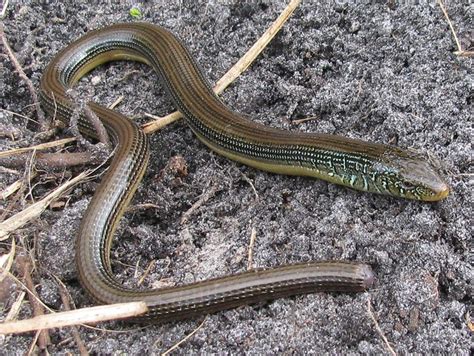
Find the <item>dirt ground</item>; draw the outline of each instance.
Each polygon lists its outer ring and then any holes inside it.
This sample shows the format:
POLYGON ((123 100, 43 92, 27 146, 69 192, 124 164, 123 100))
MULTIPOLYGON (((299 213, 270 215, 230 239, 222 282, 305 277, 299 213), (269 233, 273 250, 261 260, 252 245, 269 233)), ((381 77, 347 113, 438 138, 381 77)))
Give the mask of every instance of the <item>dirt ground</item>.
MULTIPOLYGON (((132 204, 134 208, 122 220, 112 256, 118 277, 134 286, 152 260, 156 261, 144 286, 182 284, 246 270, 250 231, 256 230, 253 267, 265 267, 301 261, 337 258, 371 263, 377 277, 374 288, 363 294, 315 294, 277 300, 266 304, 247 306, 207 316, 201 328, 173 352, 177 354, 277 354, 388 354, 382 333, 397 353, 468 355, 472 350, 472 192, 470 188, 472 149, 472 58, 455 56, 456 46, 443 13, 434 1, 305 1, 253 65, 221 96, 232 108, 266 125, 299 131, 324 132, 417 149, 438 158, 453 193, 440 203, 421 203, 356 192, 321 181, 270 174, 236 164, 209 151, 193 134, 182 120, 151 136, 152 161, 132 204), (170 168, 177 159, 187 164, 187 176, 170 168), (203 196, 203 203, 181 223, 182 216, 203 196), (380 329, 379 333, 368 311, 368 300, 380 329), (308 117, 314 119, 298 124, 296 120, 308 117)), ((176 33, 188 46, 212 84, 256 41, 286 5, 283 1, 143 1, 140 20, 162 25, 176 33)), ((129 14, 134 2, 108 2, 92 5, 70 1, 11 1, 3 22, 7 39, 36 88, 46 65, 60 49, 89 30, 124 21, 137 21, 129 14)), ((75 277, 73 242, 80 219, 97 185, 97 179, 74 188, 58 206, 13 234, 19 254, 28 248, 36 259, 34 278, 41 301, 57 311, 62 307, 55 276, 65 282, 77 308, 92 304, 75 277)), ((81 81, 78 92, 108 106, 122 95, 123 99, 117 110, 145 124, 144 112, 164 115, 174 110, 153 73, 147 66, 134 63, 119 63, 99 68, 81 81)), ((80 334, 88 350, 96 354, 144 354, 164 352, 201 325, 202 319, 142 327, 120 323, 107 323, 95 329, 80 327, 80 334)), ((0 138, 1 150, 40 144, 30 94, 2 50, 0 66, 1 78, 0 131, 14 133, 0 138)), ((86 167, 54 171, 39 170, 23 197, 13 204, 10 199, 1 202, 3 217, 7 217, 46 195, 59 184, 86 167)), ((444 2, 463 46, 472 46, 472 3, 462 0, 444 2)), ((50 330, 52 354, 78 353, 70 328, 50 330)), ((33 334, 3 337, 0 341, 0 355, 26 354, 33 340, 33 334)), ((3 318, 22 289, 19 284, 3 282, 1 303, 3 318)), ((23 175, 24 167, 15 172, 1 169, 0 191, 23 175)), ((30 303, 24 302, 19 316, 24 319, 32 314, 30 303)), ((0 244, 0 255, 10 250, 11 239, 0 244)), ((65 129, 47 140, 72 136, 65 129)), ((84 146, 72 143, 64 151, 84 150, 84 146)))

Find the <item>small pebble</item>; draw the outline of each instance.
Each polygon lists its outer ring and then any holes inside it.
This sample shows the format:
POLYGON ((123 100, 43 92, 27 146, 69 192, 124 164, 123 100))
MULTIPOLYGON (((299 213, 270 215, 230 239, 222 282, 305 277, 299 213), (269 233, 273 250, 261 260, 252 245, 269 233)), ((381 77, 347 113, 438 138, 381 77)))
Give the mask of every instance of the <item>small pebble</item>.
POLYGON ((98 74, 97 76, 93 76, 91 79, 92 86, 93 84, 94 86, 98 84, 99 82, 100 84, 101 78, 98 74))

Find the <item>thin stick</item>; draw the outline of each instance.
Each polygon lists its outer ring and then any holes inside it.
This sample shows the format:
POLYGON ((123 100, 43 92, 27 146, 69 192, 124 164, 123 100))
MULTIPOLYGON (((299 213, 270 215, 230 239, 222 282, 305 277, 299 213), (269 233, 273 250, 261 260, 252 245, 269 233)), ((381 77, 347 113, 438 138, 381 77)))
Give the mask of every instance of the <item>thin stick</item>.
POLYGON ((4 279, 9 273, 11 269, 15 255, 16 248, 15 241, 13 238, 11 248, 9 253, 1 256, 0 259, 0 271, 1 269, 0 278, 0 284, 4 279))
MULTIPOLYGON (((85 356, 90 354, 89 353, 85 345, 76 326, 71 326, 73 337, 79 350, 81 356, 85 356)), ((59 284, 59 291, 64 308, 66 311, 70 311, 71 309, 69 302, 70 296, 65 285, 61 282, 59 284)), ((59 281, 58 277, 56 279, 59 281)))
MULTIPOLYGON (((34 166, 38 169, 48 170, 81 165, 96 165, 103 162, 103 158, 91 152, 87 152, 49 153, 37 153, 34 160, 34 166)), ((12 168, 17 168, 24 167, 29 158, 27 154, 4 158, 0 157, 0 165, 12 168)))
POLYGON ((123 95, 120 95, 112 104, 108 106, 109 109, 113 109, 123 101, 124 97, 123 95))
POLYGON ((381 329, 372 311, 370 295, 369 296, 367 300, 367 310, 369 315, 374 323, 374 325, 378 333, 383 340, 387 348, 391 355, 395 356, 397 355, 393 348, 391 346, 387 338, 381 329))
POLYGON ((471 319, 469 311, 467 311, 465 315, 466 323, 468 327, 472 334, 473 331, 474 333, 474 325, 471 319))
POLYGON ((166 126, 177 120, 182 118, 183 117, 181 113, 178 111, 176 111, 172 113, 163 117, 162 117, 147 113, 144 114, 145 116, 155 120, 145 124, 142 127, 144 132, 148 134, 150 134, 161 129, 166 126))
POLYGON ((121 319, 138 316, 147 312, 148 308, 145 302, 133 302, 127 303, 114 304, 87 308, 39 316, 29 319, 12 322, 0 323, 0 334, 8 334, 21 333, 45 329, 76 325, 87 323, 96 323, 105 321, 121 319))
POLYGON ((9 110, 2 108, 0 108, 0 110, 1 110, 12 115, 20 117, 29 121, 31 121, 38 124, 38 122, 37 121, 26 116, 9 110))
POLYGON ((3 19, 6 13, 7 8, 9 3, 9 0, 5 0, 3 4, 3 7, 0 13, 0 18, 2 18, 3 19))
POLYGON ((248 261, 247 270, 249 270, 253 269, 253 249, 255 244, 256 236, 256 231, 255 227, 252 227, 249 245, 248 250, 248 261))
POLYGON ((211 187, 211 188, 201 195, 199 199, 183 214, 181 220, 180 219, 180 224, 186 224, 189 218, 194 212, 211 198, 214 196, 217 191, 217 184, 216 184, 211 187))
POLYGON ((5 200, 10 196, 20 189, 23 184, 23 179, 19 179, 8 186, 0 192, 0 199, 5 200))
POLYGON ((189 339, 201 329, 207 319, 207 316, 206 316, 199 326, 189 334, 177 343, 167 350, 161 354, 161 356, 165 356, 169 354, 176 349, 182 344, 189 339))
POLYGON ((10 174, 14 175, 18 175, 17 176, 21 174, 18 170, 11 169, 1 166, 0 167, 0 173, 10 174))
MULTIPOLYGON (((300 3, 302 0, 292 0, 279 16, 267 30, 251 48, 247 52, 216 84, 214 88, 215 93, 219 94, 226 88, 243 72, 250 66, 255 59, 262 51, 278 32, 300 3)), ((146 124, 143 127, 145 133, 150 134, 175 121, 182 117, 181 113, 177 112, 173 113, 146 124)), ((154 117, 150 114, 144 114, 149 117, 154 117)))
MULTIPOLYGON (((37 173, 35 170, 31 172, 25 172, 22 178, 13 183, 13 186, 7 187, 11 189, 10 192, 15 195, 11 198, 9 203, 4 210, 0 215, 0 222, 3 222, 10 211, 12 211, 17 204, 20 199, 24 198, 24 192, 29 185, 31 180, 36 177, 37 173), (19 188, 15 191, 12 191, 17 188, 19 188)), ((2 191, 2 198, 7 199, 9 191, 2 191)))
POLYGON ((92 125, 93 125, 97 134, 98 138, 101 143, 105 144, 108 149, 112 149, 113 147, 108 133, 103 123, 99 118, 95 112, 86 104, 85 104, 82 109, 84 114, 92 125))
POLYGON ((220 93, 225 89, 243 72, 250 66, 255 59, 262 51, 280 30, 301 2, 301 0, 292 0, 279 16, 253 46, 248 51, 216 84, 214 89, 218 95, 220 93))
POLYGON ((251 179, 245 175, 242 171, 238 170, 242 176, 245 181, 250 185, 254 193, 256 201, 257 200, 259 200, 259 196, 257 191, 251 179))
MULTIPOLYGON (((30 304, 31 304, 33 309, 33 313, 35 317, 39 317, 44 316, 44 310, 42 306, 38 301, 39 297, 38 296, 31 276, 32 266, 29 257, 23 256, 24 257, 18 258, 18 262, 21 266, 23 277, 28 290, 30 304)), ((38 346, 42 351, 47 349, 48 345, 50 345, 51 341, 48 330, 43 330, 39 332, 37 342, 38 342, 38 346)))
MULTIPOLYGON (((8 275, 8 277, 14 281, 21 286, 21 287, 29 292, 29 295, 34 295, 24 283, 19 279, 9 272, 8 275)), ((37 302, 43 306, 43 308, 44 308, 51 312, 55 312, 45 304, 38 298, 36 298, 37 302)), ((1 322, 0 324, 1 326, 1 322)))
POLYGON ((447 21, 452 33, 457 46, 459 52, 462 52, 462 48, 455 31, 446 9, 442 1, 443 0, 438 0, 438 3, 447 21))
POLYGON ((4 47, 13 65, 21 79, 25 82, 27 86, 33 101, 34 106, 37 114, 38 120, 43 129, 46 129, 48 126, 45 119, 44 115, 40 107, 39 101, 33 84, 29 78, 25 74, 20 64, 16 58, 5 36, 4 30, 3 23, 0 23, 0 36, 4 47))
MULTIPOLYGON (((41 332, 42 331, 37 331, 34 336, 27 353, 26 352, 26 356, 32 356, 33 354, 34 349, 35 351, 37 341, 41 332)), ((48 350, 42 350, 43 352, 48 350)), ((47 353, 46 351, 45 353, 47 353)))
POLYGON ((20 311, 23 302, 27 292, 21 291, 15 301, 12 305, 4 321, 5 322, 7 322, 16 319, 20 311))
POLYGON ((308 117, 300 119, 294 120, 292 122, 293 124, 298 125, 303 123, 306 122, 318 119, 318 117, 314 116, 310 117, 308 117))
POLYGON ((438 0, 438 3, 447 21, 457 46, 458 50, 458 51, 454 52, 454 54, 462 56, 473 56, 474 52, 472 51, 464 51, 455 31, 454 27, 450 19, 446 9, 442 1, 443 0, 438 0))
POLYGON ((137 284, 139 286, 141 285, 149 274, 152 269, 155 265, 156 264, 156 260, 152 260, 148 265, 146 269, 143 274, 138 281, 137 284))
POLYGON ((74 137, 72 138, 67 138, 36 145, 28 147, 22 148, 13 149, 5 151, 0 152, 0 157, 6 157, 36 150, 43 150, 54 147, 63 145, 77 140, 74 137))

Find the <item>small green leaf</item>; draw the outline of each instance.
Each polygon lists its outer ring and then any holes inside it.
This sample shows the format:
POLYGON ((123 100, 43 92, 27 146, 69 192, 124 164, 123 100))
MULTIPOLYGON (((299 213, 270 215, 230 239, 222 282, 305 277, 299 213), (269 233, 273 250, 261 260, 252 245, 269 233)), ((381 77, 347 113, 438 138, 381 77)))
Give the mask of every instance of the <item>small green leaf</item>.
POLYGON ((136 7, 132 7, 129 12, 132 17, 136 19, 138 19, 142 17, 142 14, 140 9, 136 7))

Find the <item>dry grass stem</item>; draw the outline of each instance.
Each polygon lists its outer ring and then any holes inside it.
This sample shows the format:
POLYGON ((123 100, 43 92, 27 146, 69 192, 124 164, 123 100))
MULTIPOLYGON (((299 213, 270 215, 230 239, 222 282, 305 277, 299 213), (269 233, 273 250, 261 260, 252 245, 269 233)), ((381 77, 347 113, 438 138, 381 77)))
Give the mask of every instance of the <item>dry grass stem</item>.
POLYGON ((438 3, 447 21, 457 46, 458 50, 453 53, 459 56, 471 57, 474 56, 474 51, 467 51, 463 50, 462 46, 457 36, 456 32, 447 12, 447 11, 442 0, 438 0, 438 3))
MULTIPOLYGON (((0 215, 0 222, 3 222, 10 212, 14 210, 21 200, 26 200, 26 197, 24 195, 26 189, 30 186, 31 180, 37 176, 37 170, 30 171, 28 166, 28 170, 24 173, 22 178, 18 180, 8 187, 7 186, 7 191, 2 191, 2 197, 9 198, 9 202, 0 215), (8 193, 14 194, 10 199, 8 193), (15 192, 11 191, 16 188, 15 192)), ((0 163, 1 165, 1 158, 0 163)))
POLYGON ((112 104, 108 106, 109 109, 113 109, 117 106, 123 101, 124 97, 123 95, 120 95, 112 104))
POLYGON ((137 285, 140 286, 144 281, 149 274, 151 270, 155 265, 156 264, 156 260, 152 260, 148 265, 146 269, 140 279, 138 280, 137 285))
POLYGON ((16 175, 20 175, 21 173, 17 170, 11 169, 1 166, 0 167, 0 173, 11 174, 16 175))
POLYGON ((201 195, 199 199, 183 214, 180 222, 181 224, 185 224, 188 220, 191 215, 200 207, 205 203, 211 198, 214 196, 217 191, 217 184, 216 184, 211 187, 211 188, 201 195))
POLYGON ((12 305, 4 321, 4 322, 8 322, 16 319, 17 318, 21 308, 23 302, 26 295, 26 291, 21 291, 18 295, 15 301, 12 305))
MULTIPOLYGON (((42 304, 38 302, 39 298, 32 278, 33 266, 32 261, 29 256, 19 256, 17 259, 23 278, 28 289, 29 300, 32 307, 34 316, 39 317, 43 316, 45 310, 42 304)), ((46 350, 51 343, 50 335, 48 330, 42 330, 38 332, 37 342, 38 346, 41 351, 46 350)))
POLYGON ((1 192, 0 193, 0 199, 5 200, 13 194, 20 189, 23 183, 23 179, 19 179, 8 186, 1 192))
POLYGON ((32 98, 35 109, 37 114, 38 120, 43 130, 47 129, 48 125, 46 122, 43 112, 40 107, 40 105, 36 91, 32 82, 26 75, 22 67, 18 61, 9 44, 5 36, 3 23, 0 23, 0 35, 3 46, 9 57, 15 69, 20 77, 26 84, 32 98))
POLYGON ((259 39, 247 52, 215 85, 214 89, 217 94, 221 93, 226 88, 243 72, 252 64, 255 59, 263 50, 279 31, 299 5, 302 0, 292 0, 279 16, 259 39))
POLYGON ((65 145, 65 144, 76 141, 76 138, 72 137, 74 138, 67 138, 36 145, 28 147, 22 148, 13 149, 5 151, 0 152, 0 157, 7 157, 13 155, 23 154, 23 153, 32 151, 37 150, 43 150, 48 149, 54 147, 65 145))
POLYGON ((5 0, 3 3, 3 6, 0 13, 0 18, 3 19, 6 13, 7 8, 9 3, 9 0, 5 0))
MULTIPOLYGON (((35 295, 33 293, 29 293, 31 292, 27 286, 19 279, 12 274, 13 273, 8 273, 9 278, 10 278, 18 284, 24 289, 31 295, 35 295)), ((40 300, 42 299, 36 298, 37 302, 41 304, 43 307, 45 309, 51 312, 55 312, 40 300)))
POLYGON ((189 339, 195 334, 202 328, 204 324, 207 319, 207 316, 206 316, 199 326, 189 334, 177 343, 167 350, 161 354, 161 356, 165 356, 169 354, 173 351, 177 349, 178 347, 189 339))
POLYGON ((1 241, 8 237, 10 233, 23 226, 28 222, 37 217, 48 207, 50 203, 74 186, 88 177, 89 172, 82 172, 82 173, 57 188, 41 200, 29 206, 29 207, 14 215, 0 224, 0 241, 1 241))
POLYGON ((241 171, 239 170, 238 170, 242 176, 245 181, 249 184, 253 191, 254 192, 255 198, 258 202, 259 199, 259 196, 257 191, 251 179, 241 171))
POLYGON ((4 279, 9 273, 11 269, 11 267, 13 263, 14 258, 16 249, 15 241, 13 238, 10 250, 10 252, 1 256, 0 257, 0 268, 1 272, 0 277, 0 284, 4 279))
POLYGON ((34 122, 38 124, 38 122, 37 121, 26 116, 15 112, 13 111, 8 110, 4 108, 0 108, 0 110, 1 110, 14 116, 20 117, 29 121, 30 121, 34 122))
POLYGON ((249 270, 253 269, 253 249, 255 244, 256 236, 257 236, 255 227, 252 227, 249 245, 248 250, 248 259, 247 270, 249 270))
POLYGON ((466 323, 471 333, 474 332, 474 325, 471 318, 469 311, 465 314, 466 323))
POLYGON ((391 346, 387 338, 381 329, 372 311, 370 295, 369 296, 367 300, 367 311, 369 315, 373 322, 377 332, 383 340, 389 352, 392 356, 396 356, 397 355, 393 348, 391 346))
MULTIPOLYGON (((73 337, 78 348, 81 356, 85 356, 90 354, 89 353, 85 345, 76 326, 72 326, 71 328, 73 336, 73 337)), ((66 287, 56 276, 56 280, 58 280, 59 284, 59 291, 64 308, 65 311, 70 311, 71 309, 69 301, 71 299, 66 287)))
POLYGON ((314 116, 310 117, 300 119, 294 120, 293 119, 292 123, 298 125, 306 122, 311 121, 318 119, 318 117, 314 116))

